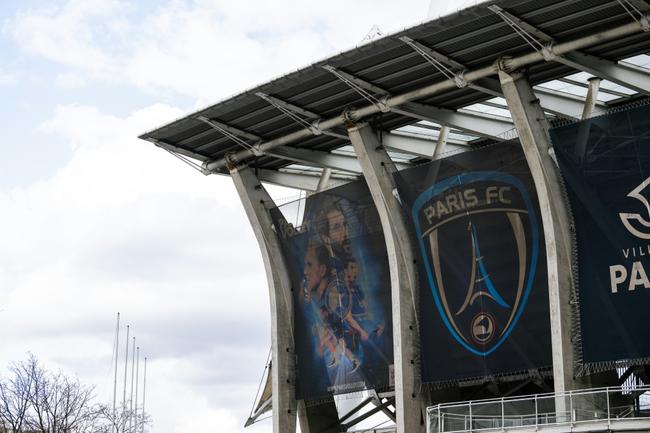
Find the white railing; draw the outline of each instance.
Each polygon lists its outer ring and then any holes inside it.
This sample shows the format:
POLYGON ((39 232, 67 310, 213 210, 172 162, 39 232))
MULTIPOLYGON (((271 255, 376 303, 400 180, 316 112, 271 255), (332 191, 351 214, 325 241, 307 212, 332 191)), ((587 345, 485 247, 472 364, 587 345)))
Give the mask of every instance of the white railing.
POLYGON ((485 400, 480 400, 442 404, 427 408, 427 433, 478 432, 476 431, 518 429, 530 427, 535 429, 548 425, 573 425, 590 422, 602 422, 609 426, 611 421, 626 419, 650 418, 650 401, 633 398, 650 390, 650 386, 639 386, 630 393, 624 394, 620 387, 579 390, 555 394, 553 393, 485 400))

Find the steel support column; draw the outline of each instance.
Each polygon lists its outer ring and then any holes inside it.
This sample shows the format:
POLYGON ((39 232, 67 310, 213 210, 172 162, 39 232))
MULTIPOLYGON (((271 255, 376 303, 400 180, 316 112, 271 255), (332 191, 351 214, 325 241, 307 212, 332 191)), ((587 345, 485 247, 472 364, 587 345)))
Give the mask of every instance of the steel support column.
POLYGON ((441 127, 438 139, 432 158, 434 160, 439 159, 441 154, 443 153, 447 143, 447 140, 450 130, 449 126, 443 125, 441 127))
POLYGON ((594 109, 597 103, 598 93, 601 81, 600 77, 591 77, 588 81, 588 91, 586 96, 583 110, 581 118, 584 120, 589 118, 593 116, 594 109))
POLYGON ((392 309, 394 341, 394 366, 397 433, 416 433, 424 430, 424 426, 421 422, 422 415, 420 390, 415 361, 419 359, 417 351, 417 314, 415 308, 417 285, 417 276, 415 266, 415 259, 406 222, 406 216, 398 200, 393 193, 395 186, 393 174, 396 170, 395 165, 379 141, 377 133, 368 124, 359 124, 348 128, 348 133, 380 217, 386 242, 391 277, 392 309))
POLYGON ((274 203, 252 169, 246 167, 230 168, 231 176, 259 244, 266 273, 269 291, 271 311, 272 359, 272 413, 274 433, 291 433, 296 431, 296 408, 294 380, 295 376, 295 366, 293 320, 293 306, 289 274, 276 233, 272 227, 272 222, 268 209, 274 203))
POLYGON ((317 192, 320 192, 324 190, 328 187, 330 179, 332 172, 331 168, 323 168, 317 187, 317 192))
POLYGON ((574 361, 571 339, 571 320, 570 299, 573 286, 571 260, 570 220, 563 198, 563 191, 550 140, 548 122, 530 85, 521 74, 498 71, 504 95, 511 113, 536 187, 544 230, 547 264, 554 383, 556 394, 577 388, 573 375, 574 361))

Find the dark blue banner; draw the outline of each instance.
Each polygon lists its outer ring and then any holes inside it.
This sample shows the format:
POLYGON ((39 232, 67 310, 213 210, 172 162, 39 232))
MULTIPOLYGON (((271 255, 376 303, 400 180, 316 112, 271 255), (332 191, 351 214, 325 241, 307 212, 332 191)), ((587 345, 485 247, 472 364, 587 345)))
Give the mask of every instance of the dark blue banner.
POLYGON ((646 106, 599 117, 553 129, 551 136, 568 192, 575 225, 578 251, 578 286, 583 362, 588 364, 637 359, 650 357, 650 327, 645 321, 650 308, 650 207, 648 186, 650 186, 650 107, 646 106))
POLYGON ((288 223, 280 208, 270 211, 290 270, 294 298, 295 320, 295 343, 297 359, 297 399, 307 399, 368 389, 383 389, 392 384, 390 378, 393 362, 390 278, 385 243, 378 215, 365 181, 359 181, 309 196, 306 200, 302 224, 296 227, 288 223))
POLYGON ((396 176, 400 196, 406 205, 413 224, 413 234, 419 254, 420 294, 420 326, 422 354, 422 378, 424 382, 442 382, 503 374, 513 374, 551 365, 548 295, 543 235, 535 191, 528 167, 518 143, 505 143, 457 155, 422 166, 399 172, 396 176))

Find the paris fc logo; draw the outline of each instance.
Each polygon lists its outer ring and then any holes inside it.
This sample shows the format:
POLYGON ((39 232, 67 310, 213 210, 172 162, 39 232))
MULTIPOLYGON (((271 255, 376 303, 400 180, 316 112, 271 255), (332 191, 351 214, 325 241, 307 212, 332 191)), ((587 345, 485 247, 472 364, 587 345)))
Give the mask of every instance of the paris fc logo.
POLYGON ((445 326, 458 343, 474 354, 484 356, 493 352, 506 341, 522 315, 533 286, 539 255, 539 234, 536 210, 524 185, 514 176, 500 172, 469 172, 439 181, 419 195, 412 208, 412 216, 428 282, 435 304, 445 326))

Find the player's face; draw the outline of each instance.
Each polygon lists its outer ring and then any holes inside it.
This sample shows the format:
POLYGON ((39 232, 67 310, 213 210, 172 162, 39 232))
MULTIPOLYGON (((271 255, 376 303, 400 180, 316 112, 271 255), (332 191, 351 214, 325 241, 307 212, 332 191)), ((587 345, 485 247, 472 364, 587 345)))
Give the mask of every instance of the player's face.
POLYGON ((340 211, 336 210, 331 210, 333 211, 328 212, 326 216, 328 221, 329 233, 329 237, 331 242, 336 245, 342 245, 347 238, 348 234, 344 215, 340 211))
POLYGON ((345 279, 348 284, 356 282, 358 275, 358 266, 356 262, 348 262, 344 270, 345 274, 345 279))
POLYGON ((307 253, 305 258, 304 269, 304 274, 308 289, 312 289, 318 286, 325 275, 326 270, 325 265, 319 263, 317 257, 316 251, 314 248, 310 248, 307 253))

